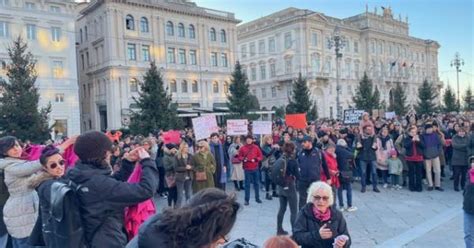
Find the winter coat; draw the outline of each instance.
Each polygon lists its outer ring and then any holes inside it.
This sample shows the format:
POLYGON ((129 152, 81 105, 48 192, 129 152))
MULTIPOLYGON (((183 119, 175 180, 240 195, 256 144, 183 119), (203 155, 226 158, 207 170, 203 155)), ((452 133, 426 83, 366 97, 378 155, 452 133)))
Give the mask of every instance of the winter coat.
MULTIPOLYGON (((327 152, 323 152, 323 154, 327 164, 330 176, 329 179, 331 179, 331 186, 338 188, 340 187, 339 173, 337 159, 335 153, 334 155, 327 152)), ((321 173, 321 181, 327 181, 328 179, 324 173, 321 173)))
POLYGON ((164 153, 163 160, 162 158, 163 166, 166 171, 166 175, 173 175, 177 166, 177 161, 174 154, 171 154, 171 153, 167 148, 164 153))
POLYGON ((463 137, 459 136, 460 135, 456 135, 452 138, 453 156, 452 154, 451 165, 454 166, 467 166, 468 164, 468 149, 469 139, 467 135, 463 137))
MULTIPOLYGON (((83 163, 79 161, 73 169, 68 172, 67 177, 75 183, 81 185, 84 190, 78 191, 78 196, 85 234, 86 240, 91 244, 91 248, 100 248, 104 247, 113 248, 120 248, 125 246, 127 242, 127 237, 124 231, 124 212, 125 208, 142 202, 151 198, 156 191, 158 183, 158 171, 154 162, 150 159, 144 159, 139 162, 142 166, 143 172, 139 183, 132 184, 115 179, 123 175, 119 174, 112 176, 110 168, 105 168, 83 163)), ((122 162, 122 166, 128 167, 132 162, 125 159, 122 162)))
POLYGON ((238 151, 237 147, 241 147, 243 145, 234 143, 229 147, 228 153, 229 155, 229 160, 232 165, 233 168, 232 169, 231 180, 236 181, 243 181, 244 179, 244 175, 243 164, 242 162, 236 163, 232 163, 232 158, 238 156, 238 151))
POLYGON ((376 137, 374 136, 370 136, 366 137, 362 136, 359 141, 362 145, 362 147, 358 148, 359 152, 359 156, 358 158, 363 161, 376 161, 376 155, 375 151, 378 150, 373 148, 374 143, 376 143, 376 137))
POLYGON ((390 176, 391 175, 401 175, 403 171, 403 165, 402 161, 398 158, 394 159, 390 158, 388 159, 387 160, 388 168, 390 176))
POLYGON ((208 145, 210 146, 210 150, 216 162, 216 171, 214 175, 214 179, 217 188, 218 184, 222 184, 226 182, 227 178, 226 173, 223 172, 226 165, 225 160, 226 162, 225 156, 226 156, 224 152, 223 145, 220 143, 214 143, 212 142, 208 145))
POLYGON ((353 152, 347 147, 346 147, 338 145, 337 144, 335 152, 337 157, 337 162, 339 171, 352 171, 352 169, 350 163, 354 158, 353 152))
POLYGON ((258 146, 254 144, 249 144, 251 145, 246 145, 242 146, 239 150, 238 157, 242 162, 243 160, 243 166, 244 170, 246 170, 250 171, 258 169, 258 164, 263 158, 262 152, 258 146), (246 160, 248 162, 245 162, 245 158, 246 160), (254 162, 251 161, 254 160, 254 162))
POLYGON ((321 175, 324 174, 326 178, 329 178, 330 176, 327 164, 322 153, 322 151, 317 148, 313 147, 313 149, 309 150, 302 150, 299 154, 297 158, 301 176, 299 181, 306 184, 321 180, 321 175))
POLYGON ((407 134, 403 141, 403 144, 405 148, 406 154, 405 152, 405 157, 406 161, 423 162, 423 151, 424 145, 422 142, 416 141, 416 142, 412 140, 413 138, 412 136, 408 135, 407 134))
POLYGON ((343 248, 349 248, 351 244, 351 240, 346 222, 342 213, 334 207, 331 210, 331 216, 330 221, 324 223, 317 219, 315 217, 313 213, 313 203, 307 203, 299 212, 293 228, 293 238, 296 242, 299 245, 303 248, 333 248, 334 238, 340 235, 347 235, 349 238, 343 248), (320 237, 319 230, 325 223, 331 230, 333 234, 333 237, 329 239, 323 239, 320 237))
POLYGON ((194 180, 193 183, 193 192, 196 193, 202 189, 215 187, 214 179, 213 177, 216 170, 216 163, 214 158, 210 152, 202 153, 203 152, 198 152, 194 156, 193 155, 194 173, 199 172, 206 172, 207 180, 205 181, 200 181, 194 180))
POLYGON ((468 173, 467 177, 468 181, 463 194, 464 195, 463 208, 465 212, 469 214, 474 215, 474 182, 472 181, 470 181, 470 173, 474 173, 474 169, 471 169, 468 173))
POLYGON ((392 139, 387 140, 385 145, 385 149, 383 148, 381 139, 379 138, 377 138, 377 148, 376 152, 377 164, 377 168, 381 170, 388 170, 387 159, 391 156, 389 155, 391 150, 394 149, 394 145, 392 139))
POLYGON ((442 144, 439 136, 435 133, 428 134, 426 133, 422 135, 421 134, 420 139, 424 145, 423 153, 424 159, 433 159, 439 156, 442 150, 442 144))
POLYGON ((193 166, 193 157, 194 156, 189 153, 188 153, 186 158, 183 158, 183 157, 179 155, 175 156, 176 162, 177 160, 176 164, 175 173, 176 181, 185 181, 187 177, 192 180, 194 175, 193 174, 192 169, 187 171, 186 166, 190 164, 192 168, 193 166))
POLYGON ((5 179, 5 183, 9 191, 10 195, 3 209, 3 218, 9 234, 13 237, 19 239, 29 237, 32 231, 38 217, 39 201, 38 194, 34 189, 29 187, 29 177, 41 170, 42 166, 38 160, 34 161, 29 161, 13 158, 0 159, 0 168, 4 168, 5 179))

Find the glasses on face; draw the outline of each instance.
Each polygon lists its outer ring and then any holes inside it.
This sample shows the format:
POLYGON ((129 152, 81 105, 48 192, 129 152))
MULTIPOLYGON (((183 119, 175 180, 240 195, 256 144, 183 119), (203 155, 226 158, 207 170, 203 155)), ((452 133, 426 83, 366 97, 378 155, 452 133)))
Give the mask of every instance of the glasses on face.
POLYGON ((323 200, 324 201, 328 201, 329 199, 329 197, 327 196, 321 196, 317 195, 312 197, 317 201, 323 200))
POLYGON ((57 162, 55 162, 49 165, 50 170, 51 169, 54 169, 58 167, 59 166, 63 167, 65 164, 65 160, 61 160, 56 163, 57 162))

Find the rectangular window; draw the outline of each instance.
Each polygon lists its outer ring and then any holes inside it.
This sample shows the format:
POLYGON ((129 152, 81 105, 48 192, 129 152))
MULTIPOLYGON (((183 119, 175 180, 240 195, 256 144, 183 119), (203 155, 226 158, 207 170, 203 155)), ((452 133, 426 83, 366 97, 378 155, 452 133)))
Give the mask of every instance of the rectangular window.
POLYGON ((260 65, 260 78, 261 80, 265 80, 266 78, 266 66, 267 65, 264 64, 260 65))
POLYGON ((82 70, 86 69, 85 68, 85 65, 84 54, 81 54, 81 58, 82 70))
POLYGON ((129 83, 129 87, 131 92, 138 92, 138 81, 136 79, 132 78, 133 79, 130 79, 129 83))
POLYGON ((27 35, 27 39, 30 40, 36 40, 36 25, 32 24, 27 24, 26 27, 27 35))
POLYGON ((311 42, 312 46, 316 47, 318 44, 318 34, 315 32, 314 31, 311 35, 311 42))
POLYGON ((247 47, 246 45, 242 45, 241 48, 241 58, 246 58, 247 56, 247 47))
POLYGON ((251 79, 252 81, 256 81, 257 76, 256 67, 252 67, 251 70, 251 79))
POLYGON ((63 103, 64 101, 64 94, 60 93, 58 94, 56 94, 55 97, 55 102, 58 103, 63 103))
POLYGON ((256 50, 255 43, 253 42, 251 43, 250 44, 250 57, 252 57, 256 55, 256 50))
POLYGON ((9 0, 0 0, 0 6, 8 6, 9 4, 9 0))
POLYGON ((150 61, 150 46, 146 45, 142 45, 142 55, 143 61, 150 61))
POLYGON ((61 39, 61 28, 59 27, 52 27, 51 29, 52 37, 52 41, 57 42, 59 42, 61 39))
POLYGON ((25 8, 29 10, 35 10, 36 8, 36 7, 35 3, 30 2, 26 2, 25 4, 25 8))
POLYGON ((190 59, 190 64, 192 65, 196 65, 197 63, 197 59, 196 50, 191 50, 189 51, 190 59))
POLYGON ((128 60, 136 60, 136 44, 134 44, 128 43, 127 48, 127 52, 128 60))
POLYGON ((276 87, 272 87, 272 95, 273 99, 275 97, 277 97, 277 88, 276 87))
POLYGON ((9 26, 7 22, 1 21, 0 22, 0 37, 1 37, 5 38, 9 36, 9 26))
POLYGON ((276 77, 276 64, 274 63, 270 63, 270 77, 272 78, 276 77))
POLYGON ((56 6, 50 6, 50 11, 54 13, 60 13, 61 11, 60 7, 56 6))
POLYGON ((375 42, 373 41, 371 41, 370 45, 371 53, 374 54, 375 54, 375 42))
POLYGON ((255 97, 257 94, 257 93, 256 89, 252 89, 252 93, 255 97))
POLYGON ((192 84, 192 91, 193 93, 197 93, 198 91, 198 82, 196 81, 195 80, 192 84))
POLYGON ((53 73, 53 78, 57 79, 62 78, 64 73, 63 74, 64 69, 63 66, 63 62, 61 61, 53 61, 53 67, 52 65, 53 73))
POLYGON ((89 54, 90 53, 86 52, 86 61, 87 67, 90 67, 90 59, 89 54))
POLYGON ((212 52, 211 55, 211 66, 216 67, 218 66, 218 61, 217 54, 216 52, 212 52))
POLYGON ((185 49, 179 49, 178 53, 179 63, 182 64, 186 64, 186 53, 185 49))
POLYGON ((271 37, 273 38, 269 38, 268 43, 269 43, 268 47, 269 45, 269 52, 271 53, 276 51, 276 47, 275 38, 271 37))
POLYGON ((266 88, 261 88, 262 98, 266 98, 266 88))
POLYGON ((221 63, 223 67, 228 67, 228 63, 227 54, 225 53, 221 53, 221 63))
POLYGON ((286 33, 285 32, 284 39, 284 43, 285 49, 287 49, 291 48, 292 44, 292 37, 290 32, 286 33))
POLYGON ((285 59, 285 73, 287 74, 292 73, 292 58, 289 58, 285 59))
POLYGON ((265 42, 264 40, 260 40, 259 43, 259 54, 261 55, 265 53, 265 42))
POLYGON ((167 61, 168 63, 172 63, 172 64, 176 63, 175 56, 175 48, 168 48, 167 53, 167 61))

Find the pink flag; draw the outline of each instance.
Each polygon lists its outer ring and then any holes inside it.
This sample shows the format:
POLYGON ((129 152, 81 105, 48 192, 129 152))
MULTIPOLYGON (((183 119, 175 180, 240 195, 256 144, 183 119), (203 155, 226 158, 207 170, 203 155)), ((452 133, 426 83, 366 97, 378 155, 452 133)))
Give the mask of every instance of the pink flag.
POLYGON ((180 144, 181 140, 181 135, 180 131, 172 130, 165 132, 162 135, 164 143, 165 144, 173 143, 174 144, 180 144))

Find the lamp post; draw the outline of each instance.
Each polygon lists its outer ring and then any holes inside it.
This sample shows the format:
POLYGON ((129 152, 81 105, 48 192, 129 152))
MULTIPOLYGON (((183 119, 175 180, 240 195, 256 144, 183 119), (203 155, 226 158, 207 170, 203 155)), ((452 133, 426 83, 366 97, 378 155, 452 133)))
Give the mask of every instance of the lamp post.
POLYGON ((464 65, 464 61, 460 56, 459 52, 457 52, 455 53, 455 57, 451 62, 451 67, 455 67, 456 68, 457 82, 457 93, 458 97, 457 101, 459 108, 460 106, 460 96, 459 79, 459 72, 461 72, 461 71, 460 67, 464 65))
POLYGON ((340 27, 336 26, 333 33, 331 37, 328 41, 328 48, 330 49, 334 48, 335 49, 336 57, 336 107, 337 107, 336 111, 337 119, 342 119, 342 111, 340 101, 341 86, 340 85, 340 61, 342 57, 342 53, 340 52, 344 47, 346 44, 346 38, 340 34, 340 27))

